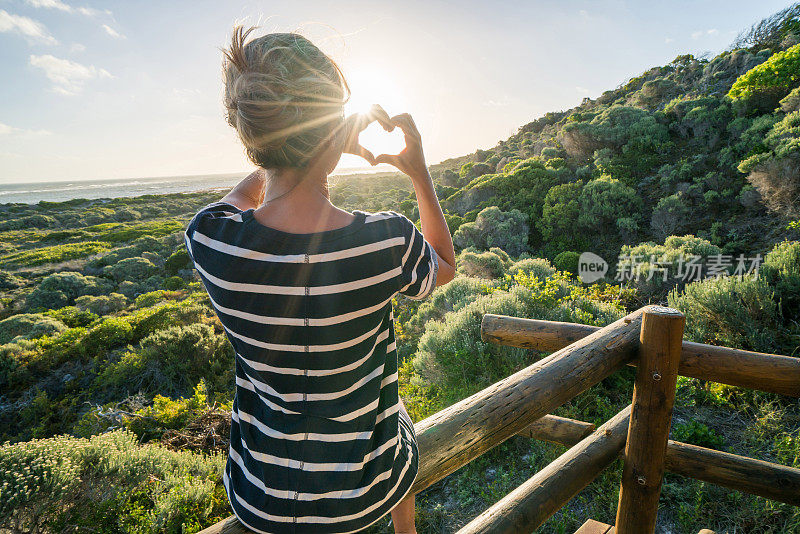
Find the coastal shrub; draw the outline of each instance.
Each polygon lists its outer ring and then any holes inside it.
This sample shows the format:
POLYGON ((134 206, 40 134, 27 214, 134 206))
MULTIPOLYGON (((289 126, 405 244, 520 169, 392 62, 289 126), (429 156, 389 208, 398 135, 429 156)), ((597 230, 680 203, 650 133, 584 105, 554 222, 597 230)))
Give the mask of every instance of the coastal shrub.
POLYGON ((800 321, 800 241, 785 241, 778 244, 764 257, 764 261, 761 267, 761 276, 775 289, 776 295, 780 300, 782 312, 786 322, 795 321, 800 321))
POLYGON ((686 316, 686 338, 693 341, 762 352, 779 353, 784 349, 783 342, 785 334, 773 288, 762 278, 754 279, 750 276, 732 277, 711 278, 689 284, 682 291, 674 290, 668 294, 668 306, 681 310, 686 316))
POLYGON ((146 533, 196 531, 222 519, 230 514, 220 476, 225 462, 225 455, 170 451, 159 445, 138 445, 136 436, 129 432, 118 430, 87 439, 62 436, 20 443, 0 445, 0 517, 4 525, 16 525, 20 532, 65 532, 75 530, 146 533))
POLYGON ((458 273, 468 277, 487 278, 491 279, 501 277, 506 271, 507 264, 510 262, 507 255, 504 257, 492 251, 478 252, 471 248, 465 250, 460 253, 456 261, 457 269, 458 273))
POLYGON ((77 297, 85 295, 97 295, 105 293, 111 289, 107 280, 92 276, 85 276, 77 272, 61 272, 46 276, 26 298, 26 303, 29 309, 57 309, 72 304, 77 297))
POLYGON ((99 267, 104 266, 112 265, 123 259, 141 256, 142 253, 147 251, 159 254, 164 254, 167 249, 167 245, 162 240, 149 236, 144 236, 136 239, 129 245, 116 248, 94 261, 93 264, 99 267))
POLYGON ((462 224, 453 236, 454 243, 461 248, 473 247, 479 250, 486 250, 492 247, 499 247, 511 255, 518 256, 527 250, 527 238, 529 229, 526 215, 518 210, 514 209, 509 212, 505 212, 493 205, 480 211, 477 216, 475 222, 462 224))
POLYGON ((127 298, 121 293, 112 292, 107 295, 101 295, 97 296, 87 295, 82 296, 75 299, 75 306, 82 310, 86 310, 97 315, 102 316, 114 313, 121 311, 127 307, 127 298))
POLYGON ((553 277, 556 273, 556 268, 547 259, 541 258, 525 258, 513 263, 509 268, 509 276, 514 277, 522 273, 529 277, 534 277, 543 280, 553 277))
POLYGON ((196 419, 210 408, 208 401, 208 393, 205 381, 201 380, 195 387, 192 396, 174 399, 161 395, 155 395, 151 405, 136 411, 133 417, 126 418, 124 426, 144 442, 160 438, 166 430, 179 430, 185 427, 191 421, 196 419))
POLYGON ((572 251, 565 251, 558 254, 553 260, 553 265, 557 270, 571 273, 577 275, 579 263, 580 254, 572 251))
POLYGON ((132 257, 123 259, 112 265, 105 267, 103 271, 106 275, 110 276, 118 282, 127 281, 141 281, 153 275, 159 271, 158 267, 149 260, 142 257, 132 257))
POLYGON ((57 220, 53 217, 41 214, 32 215, 0 221, 0 231, 15 230, 34 228, 48 228, 57 225, 57 220))
POLYGON ((115 388, 131 394, 141 391, 176 397, 191 392, 194 385, 204 378, 212 391, 222 391, 231 387, 233 362, 232 350, 225 336, 215 334, 213 328, 204 324, 195 324, 187 326, 173 326, 157 331, 142 339, 138 348, 125 353, 120 360, 104 369, 95 382, 98 388, 115 388))
POLYGON ((186 281, 179 276, 171 276, 164 281, 164 288, 168 290, 173 291, 181 289, 186 286, 186 281))
POLYGON ((122 227, 111 231, 100 237, 101 240, 113 243, 129 242, 142 237, 157 238, 167 236, 174 233, 183 230, 186 222, 178 220, 158 220, 122 227))
POLYGON ((25 313, 14 315, 0 322, 0 344, 5 344, 10 342, 19 336, 26 339, 35 338, 60 332, 67 328, 65 324, 56 318, 41 314, 34 314, 25 313))
POLYGON ((56 310, 50 310, 44 313, 44 315, 55 318, 63 323, 68 327, 72 328, 83 327, 87 326, 99 318, 97 314, 91 311, 80 308, 76 306, 67 306, 56 310))
POLYGON ((800 43, 785 50, 775 53, 766 61, 754 67, 739 77, 728 92, 728 96, 734 100, 748 99, 767 94, 777 101, 785 96, 794 88, 800 85, 800 43))
POLYGON ((134 340, 133 327, 127 317, 108 317, 101 322, 89 329, 81 344, 84 351, 88 356, 99 357, 105 354, 105 352, 112 348, 126 345, 134 340))
POLYGON ((763 138, 763 142, 751 151, 755 153, 741 162, 738 167, 741 172, 748 173, 747 180, 758 190, 766 205, 773 210, 791 217, 800 216, 800 110, 786 115, 782 120, 775 122, 763 138))
POLYGON ((413 370, 419 385, 435 390, 443 405, 454 402, 509 375, 532 362, 531 355, 524 350, 481 341, 480 327, 483 314, 491 313, 521 317, 601 325, 607 324, 621 317, 624 312, 620 305, 593 300, 575 282, 557 274, 542 280, 519 269, 504 285, 487 289, 487 293, 443 316, 441 320, 429 320, 420 339, 417 352, 413 358, 413 370))
POLYGON ((796 87, 798 88, 793 89, 790 93, 779 102, 782 111, 788 114, 793 112, 800 111, 800 87, 796 87))
POLYGON ((699 421, 693 420, 679 423, 673 426, 671 433, 671 439, 703 447, 720 450, 724 443, 724 438, 715 431, 699 421))
POLYGON ((0 266, 34 266, 51 263, 59 263, 100 253, 110 248, 106 243, 91 241, 84 242, 45 247, 11 253, 0 257, 0 266))
POLYGON ((541 217, 536 222, 537 227, 541 233, 546 250, 558 253, 564 250, 587 250, 589 243, 588 236, 575 227, 581 211, 581 194, 584 185, 582 181, 577 181, 554 186, 545 194, 541 217))
POLYGON ((682 287, 687 284, 715 274, 726 274, 731 270, 720 262, 721 272, 712 274, 709 270, 713 258, 721 258, 722 249, 705 239, 690 235, 667 237, 662 245, 651 242, 646 242, 633 246, 624 245, 621 249, 616 267, 616 278, 636 289, 640 302, 645 303, 649 301, 656 302, 662 301, 673 287, 682 287))
POLYGON ((165 270, 170 274, 175 275, 181 270, 186 269, 191 267, 191 261, 188 252, 182 247, 168 257, 165 263, 165 270))
POLYGON ((24 286, 24 280, 17 276, 11 273, 6 271, 0 270, 0 290, 4 290, 15 289, 24 286))

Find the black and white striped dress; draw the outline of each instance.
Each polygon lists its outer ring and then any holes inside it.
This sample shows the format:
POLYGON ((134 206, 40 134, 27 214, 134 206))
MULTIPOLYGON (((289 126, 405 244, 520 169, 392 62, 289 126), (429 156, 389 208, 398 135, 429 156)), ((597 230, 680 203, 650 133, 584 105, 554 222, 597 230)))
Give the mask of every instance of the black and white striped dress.
POLYGON ((253 210, 242 211, 227 203, 214 203, 199 211, 186 230, 186 245, 236 354, 236 393, 232 414, 231 445, 223 479, 233 511, 243 524, 255 532, 284 533, 338 533, 358 531, 387 514, 407 493, 417 473, 418 451, 411 420, 399 405, 397 360, 391 299, 400 293, 412 298, 424 298, 435 288, 438 265, 435 251, 409 219, 395 212, 368 213, 356 211, 354 221, 342 228, 310 234, 292 234, 266 227, 253 218, 253 210))

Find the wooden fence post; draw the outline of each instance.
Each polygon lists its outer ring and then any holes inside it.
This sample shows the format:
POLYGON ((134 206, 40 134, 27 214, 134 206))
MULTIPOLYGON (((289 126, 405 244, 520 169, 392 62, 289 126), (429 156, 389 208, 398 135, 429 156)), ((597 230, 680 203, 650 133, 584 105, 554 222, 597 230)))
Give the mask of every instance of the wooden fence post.
POLYGON ((616 523, 616 534, 645 534, 654 532, 665 463, 665 459, 676 387, 677 374, 681 351, 685 317, 678 310, 657 306, 647 306, 644 311, 641 327, 637 375, 635 380, 632 409, 625 452, 625 457, 616 523))

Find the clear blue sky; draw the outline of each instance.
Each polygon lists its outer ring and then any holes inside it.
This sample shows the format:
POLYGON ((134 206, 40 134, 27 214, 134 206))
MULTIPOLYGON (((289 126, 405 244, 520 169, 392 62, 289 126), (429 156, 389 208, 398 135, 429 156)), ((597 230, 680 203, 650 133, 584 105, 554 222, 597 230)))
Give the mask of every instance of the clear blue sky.
MULTIPOLYGON (((681 53, 716 53, 728 47, 738 32, 791 2, 766 0, 626 1, 351 1, 323 2, 227 1, 0 0, 0 183, 12 182, 140 177, 244 171, 250 168, 233 132, 224 122, 221 102, 220 53, 235 22, 259 23, 265 31, 301 31, 338 60, 353 86, 353 109, 377 99, 390 113, 411 112, 422 132, 430 163, 492 146, 544 112, 574 107, 585 96, 594 97, 650 67, 665 64, 681 53)), ((360 165, 357 160, 344 160, 342 166, 360 165)))

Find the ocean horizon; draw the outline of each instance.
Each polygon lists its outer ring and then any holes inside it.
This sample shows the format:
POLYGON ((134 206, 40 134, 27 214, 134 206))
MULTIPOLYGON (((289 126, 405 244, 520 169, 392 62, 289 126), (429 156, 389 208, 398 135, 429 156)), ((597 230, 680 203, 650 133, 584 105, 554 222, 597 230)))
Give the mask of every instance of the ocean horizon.
MULTIPOLYGON (((246 172, 198 175, 89 180, 70 180, 51 182, 0 183, 0 204, 20 203, 35 204, 41 201, 61 202, 78 198, 89 199, 131 197, 152 194, 165 194, 231 188, 249 173, 246 172)), ((332 176, 344 176, 394 171, 391 167, 379 168, 364 167, 366 168, 348 168, 333 172, 332 176)))

